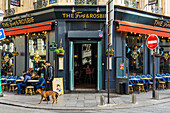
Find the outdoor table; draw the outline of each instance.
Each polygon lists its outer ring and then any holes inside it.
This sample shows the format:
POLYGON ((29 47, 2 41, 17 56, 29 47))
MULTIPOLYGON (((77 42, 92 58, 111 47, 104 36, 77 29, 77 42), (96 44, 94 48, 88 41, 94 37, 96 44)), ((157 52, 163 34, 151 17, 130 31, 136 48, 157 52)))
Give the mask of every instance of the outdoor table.
POLYGON ((140 78, 143 79, 145 79, 148 80, 152 78, 140 78))
POLYGON ((6 78, 1 78, 1 80, 6 80, 6 78))
POLYGON ((128 79, 131 80, 141 80, 139 79, 133 78, 135 79, 128 79))
POLYGON ((8 81, 12 81, 17 79, 5 79, 8 81))
POLYGON ((154 77, 157 79, 163 78, 161 77, 154 77))
POLYGON ((35 83, 40 81, 38 80, 27 80, 27 82, 31 83, 35 83))
POLYGON ((16 80, 16 82, 22 82, 24 80, 16 80))
POLYGON ((170 78, 170 76, 162 76, 165 78, 170 78))

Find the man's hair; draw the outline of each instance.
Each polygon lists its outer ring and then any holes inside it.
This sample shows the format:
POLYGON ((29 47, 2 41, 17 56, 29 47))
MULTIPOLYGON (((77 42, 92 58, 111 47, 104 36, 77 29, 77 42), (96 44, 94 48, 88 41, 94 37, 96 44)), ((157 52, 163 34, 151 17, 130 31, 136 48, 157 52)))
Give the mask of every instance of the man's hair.
POLYGON ((23 71, 23 73, 26 73, 26 71, 23 71))
POLYGON ((46 63, 51 63, 48 61, 46 61, 46 63))

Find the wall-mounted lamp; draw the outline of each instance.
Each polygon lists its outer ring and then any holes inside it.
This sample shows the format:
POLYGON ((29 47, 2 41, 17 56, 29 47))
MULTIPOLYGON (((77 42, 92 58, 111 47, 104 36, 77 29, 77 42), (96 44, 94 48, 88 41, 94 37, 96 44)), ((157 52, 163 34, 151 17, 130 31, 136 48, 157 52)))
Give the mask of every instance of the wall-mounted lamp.
POLYGON ((73 6, 71 11, 72 11, 73 14, 75 11, 74 7, 73 6))
POLYGON ((158 20, 163 20, 164 19, 163 16, 161 17, 159 17, 158 20))
POLYGON ((31 17, 31 14, 26 13, 26 17, 31 17))
POLYGON ((96 12, 99 13, 100 11, 99 7, 98 6, 96 12))
POLYGON ((16 16, 17 19, 21 19, 21 16, 16 16))
POLYGON ((74 55, 74 58, 78 58, 78 55, 74 55))

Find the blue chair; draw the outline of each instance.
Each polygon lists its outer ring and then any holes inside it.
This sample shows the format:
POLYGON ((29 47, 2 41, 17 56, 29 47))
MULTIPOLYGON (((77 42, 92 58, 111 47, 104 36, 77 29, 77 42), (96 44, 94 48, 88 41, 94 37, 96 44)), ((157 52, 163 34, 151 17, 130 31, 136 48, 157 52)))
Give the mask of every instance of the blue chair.
POLYGON ((156 74, 156 77, 161 77, 156 79, 156 83, 158 84, 158 88, 161 88, 161 86, 164 90, 166 87, 166 82, 165 78, 161 75, 160 74, 156 74))
POLYGON ((149 90, 152 88, 153 84, 153 79, 151 75, 147 74, 147 76, 145 77, 150 78, 148 80, 149 90))
POLYGON ((45 88, 45 80, 42 76, 40 79, 39 77, 39 82, 35 84, 34 85, 34 86, 36 89, 41 88, 41 89, 45 88))
POLYGON ((129 93, 133 93, 134 91, 134 85, 130 79, 129 81, 129 93))

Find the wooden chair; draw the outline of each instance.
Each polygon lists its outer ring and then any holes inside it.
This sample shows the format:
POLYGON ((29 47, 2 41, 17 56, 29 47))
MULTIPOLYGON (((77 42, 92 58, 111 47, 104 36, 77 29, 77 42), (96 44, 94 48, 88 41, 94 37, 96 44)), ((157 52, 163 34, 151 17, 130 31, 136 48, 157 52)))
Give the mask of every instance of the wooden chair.
POLYGON ((15 90, 15 86, 16 88, 17 84, 10 84, 9 88, 9 92, 12 90, 13 93, 15 90))
POLYGON ((138 92, 139 93, 142 91, 144 91, 145 93, 144 84, 137 83, 139 84, 137 84, 138 92))
POLYGON ((35 95, 34 86, 26 86, 25 89, 25 94, 26 96, 28 92, 32 97, 33 92, 35 95))
POLYGON ((2 91, 4 91, 7 86, 7 83, 2 83, 2 91))
POLYGON ((129 93, 133 93, 133 89, 132 85, 129 85, 129 93))

